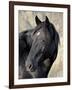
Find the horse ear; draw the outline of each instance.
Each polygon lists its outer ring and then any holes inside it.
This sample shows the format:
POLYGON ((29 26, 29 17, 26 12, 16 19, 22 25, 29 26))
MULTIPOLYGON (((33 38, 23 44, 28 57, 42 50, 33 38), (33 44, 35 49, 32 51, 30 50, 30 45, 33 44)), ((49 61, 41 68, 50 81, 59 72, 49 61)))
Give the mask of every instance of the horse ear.
POLYGON ((47 16, 46 17, 45 22, 48 23, 49 23, 49 20, 47 16))
POLYGON ((36 15, 35 20, 37 25, 39 25, 41 22, 37 16, 36 15))

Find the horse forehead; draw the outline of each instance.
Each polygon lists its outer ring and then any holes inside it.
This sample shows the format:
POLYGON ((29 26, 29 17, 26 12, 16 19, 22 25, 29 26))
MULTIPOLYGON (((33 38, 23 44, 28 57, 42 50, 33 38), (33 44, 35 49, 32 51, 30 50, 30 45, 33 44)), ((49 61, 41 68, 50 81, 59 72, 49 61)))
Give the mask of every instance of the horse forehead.
POLYGON ((35 37, 36 38, 44 38, 45 36, 45 32, 42 30, 40 30, 36 32, 35 37))
POLYGON ((41 34, 40 30, 39 33, 38 31, 36 35, 39 36, 41 34))
POLYGON ((48 28, 43 24, 42 23, 41 27, 37 28, 36 26, 36 31, 32 37, 34 41, 35 39, 38 40, 45 40, 50 39, 50 35, 48 31, 48 28))

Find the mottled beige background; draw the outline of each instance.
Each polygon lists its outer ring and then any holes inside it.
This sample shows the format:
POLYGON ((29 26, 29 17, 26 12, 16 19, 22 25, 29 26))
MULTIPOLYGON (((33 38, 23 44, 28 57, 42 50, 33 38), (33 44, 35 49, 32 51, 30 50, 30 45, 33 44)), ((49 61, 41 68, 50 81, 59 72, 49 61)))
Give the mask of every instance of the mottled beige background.
POLYGON ((36 14, 40 19, 42 21, 46 20, 45 19, 45 15, 46 16, 49 18, 50 22, 52 22, 54 25, 58 33, 59 33, 60 39, 59 50, 58 48, 59 52, 58 50, 58 55, 54 63, 53 64, 53 65, 48 75, 48 77, 62 77, 63 75, 63 13, 59 12, 45 12, 31 11, 27 11, 19 10, 18 16, 18 20, 19 26, 18 24, 19 28, 18 26, 19 30, 19 32, 21 32, 25 30, 34 28, 36 26, 35 19, 36 14))

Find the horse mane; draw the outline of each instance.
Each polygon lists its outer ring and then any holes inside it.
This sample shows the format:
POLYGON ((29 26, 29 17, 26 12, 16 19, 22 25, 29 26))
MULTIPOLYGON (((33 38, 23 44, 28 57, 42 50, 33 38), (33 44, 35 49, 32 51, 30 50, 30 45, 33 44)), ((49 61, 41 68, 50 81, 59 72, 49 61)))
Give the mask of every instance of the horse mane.
POLYGON ((50 32, 51 38, 51 43, 49 49, 49 51, 50 59, 54 61, 56 59, 58 52, 58 46, 60 42, 60 40, 59 35, 54 25, 50 22, 49 22, 48 26, 47 24, 48 30, 50 32))
POLYGON ((51 26, 53 30, 53 39, 55 42, 55 44, 57 47, 60 42, 59 34, 58 33, 54 25, 51 23, 51 26))

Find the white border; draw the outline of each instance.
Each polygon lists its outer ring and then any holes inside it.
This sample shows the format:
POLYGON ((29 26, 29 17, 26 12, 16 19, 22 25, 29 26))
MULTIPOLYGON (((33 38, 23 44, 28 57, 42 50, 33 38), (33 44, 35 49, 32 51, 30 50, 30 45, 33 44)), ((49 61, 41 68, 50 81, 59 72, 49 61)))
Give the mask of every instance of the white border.
POLYGON ((65 8, 57 8, 47 7, 43 7, 29 6, 20 6, 16 5, 15 7, 14 5, 14 83, 15 85, 19 85, 22 84, 20 85, 25 84, 34 84, 43 83, 47 83, 62 82, 67 82, 67 9, 65 8), (63 57, 64 55, 63 66, 63 77, 51 78, 53 77, 49 78, 35 79, 18 79, 18 69, 19 71, 18 62, 18 50, 19 52, 18 43, 18 37, 19 39, 18 34, 18 10, 26 10, 37 11, 41 11, 56 12, 63 12, 63 36, 64 44, 63 42, 64 48, 64 53, 63 57))

